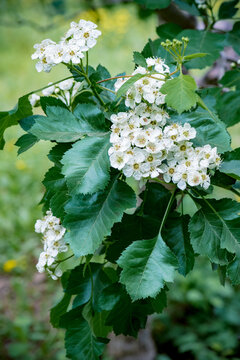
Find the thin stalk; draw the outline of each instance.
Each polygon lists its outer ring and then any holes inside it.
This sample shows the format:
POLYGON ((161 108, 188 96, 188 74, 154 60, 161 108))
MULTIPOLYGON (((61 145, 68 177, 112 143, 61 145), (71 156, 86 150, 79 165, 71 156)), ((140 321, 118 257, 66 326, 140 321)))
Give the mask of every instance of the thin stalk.
POLYGON ((132 75, 123 75, 121 76, 117 76, 104 79, 97 82, 95 83, 99 84, 103 82, 104 82, 116 79, 123 78, 130 78, 134 76, 132 75))
POLYGON ((176 70, 169 74, 169 76, 171 76, 178 72, 179 70, 179 68, 176 69, 176 70))
POLYGON ((90 263, 88 263, 89 272, 90 272, 91 287, 90 303, 92 306, 93 296, 94 286, 92 273, 90 263))
POLYGON ((176 187, 172 193, 171 197, 169 201, 163 217, 160 227, 159 231, 159 235, 161 234, 162 230, 167 218, 173 202, 174 200, 175 195, 176 191, 176 187))
POLYGON ((114 94, 116 94, 116 92, 106 87, 98 85, 98 86, 100 89, 108 91, 114 94))
POLYGON ((182 190, 181 198, 179 200, 177 204, 177 208, 176 206, 177 209, 181 204, 182 206, 184 195, 185 197, 185 194, 182 190))
POLYGON ((38 89, 30 92, 25 95, 31 95, 31 94, 39 92, 43 90, 59 83, 63 81, 67 80, 71 78, 73 78, 73 76, 68 76, 70 77, 67 77, 63 79, 59 80, 55 82, 53 82, 53 83, 38 89))
POLYGON ((63 262, 73 257, 75 255, 73 254, 68 257, 64 259, 56 261, 57 264, 58 262, 58 264, 63 262))
MULTIPOLYGON (((99 84, 103 82, 104 82, 116 79, 123 78, 130 78, 134 76, 135 75, 119 75, 121 76, 117 76, 104 79, 97 82, 95 83, 99 84)), ((159 73, 157 72, 151 75, 150 73, 149 75, 147 74, 143 76, 144 78, 144 76, 159 80, 158 78, 152 76, 155 74, 158 74, 166 76, 165 74, 159 73)), ((170 76, 174 74, 174 73, 178 71, 179 70, 175 71, 172 73, 168 75, 170 76)))
POLYGON ((94 94, 101 104, 101 105, 105 107, 105 104, 101 97, 100 97, 98 93, 93 85, 85 72, 83 67, 81 63, 82 72, 80 72, 77 68, 73 67, 75 71, 81 75, 83 75, 87 82, 89 86, 92 90, 94 94))
POLYGON ((153 178, 149 178, 150 181, 150 179, 157 182, 162 184, 169 185, 169 183, 167 183, 164 181, 157 178, 152 179, 153 178))
POLYGON ((89 61, 88 50, 86 53, 86 73, 88 76, 88 67, 89 61))
MULTIPOLYGON (((208 201, 208 200, 195 189, 192 189, 197 195, 201 197, 208 206, 218 218, 222 221, 222 218, 221 217, 215 209, 208 201)), ((189 194, 192 198, 194 200, 193 196, 188 192, 189 194)))
POLYGON ((149 183, 147 179, 147 182, 145 186, 143 201, 142 201, 139 213, 139 216, 142 216, 143 215, 144 205, 146 201, 147 197, 148 189, 148 185, 149 183))

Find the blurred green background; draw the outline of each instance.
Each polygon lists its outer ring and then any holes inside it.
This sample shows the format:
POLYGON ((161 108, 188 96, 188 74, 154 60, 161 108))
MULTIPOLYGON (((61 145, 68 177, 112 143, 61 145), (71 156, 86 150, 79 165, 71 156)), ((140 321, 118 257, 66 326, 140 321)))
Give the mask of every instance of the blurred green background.
MULTIPOLYGON (((65 359, 63 340, 64 336, 63 332, 54 330, 49 323, 49 309, 59 298, 61 291, 59 284, 37 273, 35 266, 41 248, 40 237, 34 233, 35 220, 42 217, 41 208, 38 204, 43 194, 42 180, 45 172, 50 165, 46 157, 50 146, 43 142, 38 143, 28 152, 17 157, 17 149, 14 144, 22 131, 16 127, 7 130, 5 150, 0 153, 0 289, 1 296, 0 305, 0 359, 39 360, 45 359, 58 360, 65 359)), ((81 1, 69 1, 67 10, 62 8, 64 1, 24 0, 1 0, 0 5, 0 110, 8 110, 14 106, 18 98, 24 94, 68 75, 64 67, 57 66, 49 74, 36 72, 34 63, 31 59, 34 44, 47 37, 57 41, 68 27, 70 21, 82 18, 96 22, 103 33, 97 45, 90 53, 90 63, 94 66, 100 63, 109 69, 112 74, 133 71, 132 51, 141 51, 148 38, 156 38, 155 29, 158 17, 154 14, 144 19, 139 18, 137 8, 133 4, 88 10, 81 1)), ((238 340, 240 333, 240 292, 229 285, 221 286, 216 272, 213 273, 205 261, 201 261, 188 279, 178 278, 177 282, 170 291, 169 310, 153 321, 153 336, 158 346, 159 355, 158 360, 191 360, 240 359, 240 350, 238 340)), ((233 147, 236 147, 239 140, 240 130, 236 127, 230 130, 233 136, 233 147)))

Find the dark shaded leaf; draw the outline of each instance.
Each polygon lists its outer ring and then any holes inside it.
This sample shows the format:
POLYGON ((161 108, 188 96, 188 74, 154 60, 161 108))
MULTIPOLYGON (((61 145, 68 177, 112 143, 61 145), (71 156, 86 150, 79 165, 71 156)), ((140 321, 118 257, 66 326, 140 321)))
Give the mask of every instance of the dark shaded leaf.
POLYGON ((188 230, 188 226, 190 218, 188 215, 181 216, 177 213, 172 213, 168 218, 164 228, 163 234, 163 238, 169 247, 178 259, 179 267, 179 273, 185 276, 193 269, 194 263, 194 253, 192 247, 190 243, 190 238, 188 230))
POLYGON ((226 1, 222 3, 219 9, 218 14, 218 18, 221 19, 230 19, 235 15, 238 10, 238 8, 234 7, 240 2, 237 0, 234 0, 230 1, 226 1))
POLYGON ((15 145, 19 147, 18 151, 18 155, 19 155, 24 152, 31 148, 33 146, 39 141, 37 137, 31 134, 24 134, 19 138, 15 144, 15 145))
POLYGON ((28 99, 28 95, 26 95, 20 98, 19 97, 18 103, 13 110, 11 110, 8 112, 5 111, 0 113, 0 149, 3 149, 5 142, 3 136, 6 129, 14 125, 17 125, 20 120, 29 116, 32 114, 32 108, 30 103, 28 99))
POLYGON ((120 221, 123 215, 124 210, 135 207, 136 202, 136 198, 132 189, 125 183, 115 178, 104 191, 100 191, 92 195, 76 195, 68 202, 65 208, 67 215, 64 222, 64 226, 70 231, 65 236, 76 256, 80 256, 89 254, 93 254, 100 245, 106 236, 110 235, 111 229, 114 223, 120 221))

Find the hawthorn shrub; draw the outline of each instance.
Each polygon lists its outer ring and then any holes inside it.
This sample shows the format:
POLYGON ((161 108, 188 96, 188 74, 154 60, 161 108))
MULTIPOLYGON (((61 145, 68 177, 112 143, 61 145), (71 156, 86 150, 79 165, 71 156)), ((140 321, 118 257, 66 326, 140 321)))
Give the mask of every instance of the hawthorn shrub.
MULTIPOLYGON (((166 304, 167 284, 174 281, 175 271, 185 276, 193 269, 196 256, 205 256, 219 272, 222 283, 227 276, 234 285, 240 284, 240 203, 230 198, 214 199, 215 187, 226 189, 231 194, 239 196, 240 162, 240 148, 232 150, 230 137, 227 128, 239 122, 239 61, 233 62, 231 70, 227 71, 216 86, 199 88, 188 70, 211 67, 225 47, 231 46, 239 55, 240 22, 235 22, 231 31, 218 31, 214 28, 217 20, 232 18, 237 12, 236 1, 223 2, 215 18, 214 1, 176 1, 178 6, 203 19, 205 29, 183 30, 178 24, 168 23, 157 27, 158 38, 147 43, 142 52, 133 52, 135 67, 132 73, 112 76, 102 64, 95 69, 90 65, 91 51, 101 33, 96 24, 82 19, 78 23, 72 22, 69 29, 58 43, 48 39, 34 45, 35 51, 32 57, 36 62, 37 71, 50 72, 55 65, 69 68, 70 76, 23 96, 13 110, 0 113, 0 145, 4 146, 3 132, 10 126, 19 124, 26 133, 17 140, 18 154, 28 150, 40 140, 50 141, 53 145, 48 157, 53 164, 46 174, 43 183, 46 190, 42 201, 44 217, 36 222, 35 231, 42 234, 43 249, 36 267, 40 273, 46 271, 53 279, 62 278, 63 298, 51 311, 52 326, 66 329, 65 344, 68 359, 100 359, 108 339, 108 333, 137 336, 139 329, 144 328, 149 314, 161 313, 166 304), (189 214, 184 205, 186 198, 193 203, 195 214, 189 214)), ((142 0, 138 2, 152 9, 159 8, 159 1, 142 0)), ((171 1, 162 1, 161 8, 167 7, 171 1)))

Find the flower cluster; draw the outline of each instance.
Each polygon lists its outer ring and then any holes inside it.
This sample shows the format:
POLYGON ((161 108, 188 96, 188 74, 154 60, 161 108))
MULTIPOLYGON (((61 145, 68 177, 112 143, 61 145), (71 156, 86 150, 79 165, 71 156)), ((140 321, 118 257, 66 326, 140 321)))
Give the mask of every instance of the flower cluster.
MULTIPOLYGON (((141 92, 139 92, 140 84, 136 84, 127 92, 134 95, 130 104, 128 96, 124 103, 131 108, 128 112, 121 112, 111 116, 112 125, 110 141, 112 145, 109 151, 111 166, 123 171, 125 177, 133 177, 137 180, 141 180, 149 178, 156 178, 160 175, 167 183, 171 181, 176 184, 181 190, 185 189, 187 185, 194 186, 200 185, 207 190, 210 184, 209 169, 217 168, 220 164, 221 160, 217 152, 217 147, 213 148, 209 145, 194 148, 193 143, 190 141, 196 137, 196 131, 188 122, 183 125, 170 123, 170 118, 167 112, 159 104, 164 104, 164 96, 160 102, 159 97, 163 96, 159 91, 162 85, 162 79, 154 81, 153 86, 156 91, 155 97, 148 97, 149 93, 153 93, 152 87, 144 83, 145 78, 141 78, 141 92), (146 91, 144 86, 148 86, 146 91)), ((160 64, 160 71, 169 71, 161 59, 147 59, 147 64, 160 64)))
MULTIPOLYGON (((81 85, 81 83, 80 82, 76 82, 72 79, 67 79, 55 85, 53 85, 48 87, 42 91, 43 96, 47 96, 54 95, 62 101, 68 106, 70 105, 72 100, 77 93, 81 85)), ((40 100, 40 96, 36 94, 32 94, 31 96, 30 94, 29 100, 32 106, 34 106, 38 105, 38 101, 40 100)), ((51 85, 52 83, 47 84, 51 85)))
POLYGON ((90 21, 80 20, 79 23, 71 22, 70 28, 66 33, 62 39, 57 43, 49 39, 45 39, 39 44, 35 44, 34 47, 36 51, 32 56, 33 60, 37 59, 36 69, 39 72, 43 71, 48 72, 52 69, 52 67, 60 63, 71 64, 79 64, 84 55, 88 50, 96 45, 96 39, 101 35, 101 31, 97 30, 97 25, 90 21))
MULTIPOLYGON (((144 76, 133 84, 134 85, 127 91, 126 96, 126 106, 133 108, 138 104, 145 100, 151 104, 162 105, 165 101, 165 95, 161 94, 160 90, 162 85, 164 84, 165 77, 170 73, 169 67, 167 66, 161 58, 148 58, 146 60, 148 68, 147 69, 143 67, 139 66, 136 69, 132 74, 133 75, 140 74, 144 76)), ((116 91, 128 80, 125 78, 119 78, 115 84, 115 89, 116 91)))
POLYGON ((36 266, 38 271, 41 273, 47 270, 51 277, 55 280, 62 275, 62 271, 56 267, 57 263, 56 262, 57 254, 68 251, 68 247, 65 243, 63 239, 66 229, 60 224, 60 220, 52 214, 51 210, 48 210, 43 220, 37 220, 35 226, 35 231, 38 233, 42 233, 43 237, 44 251, 40 254, 38 262, 36 266))

